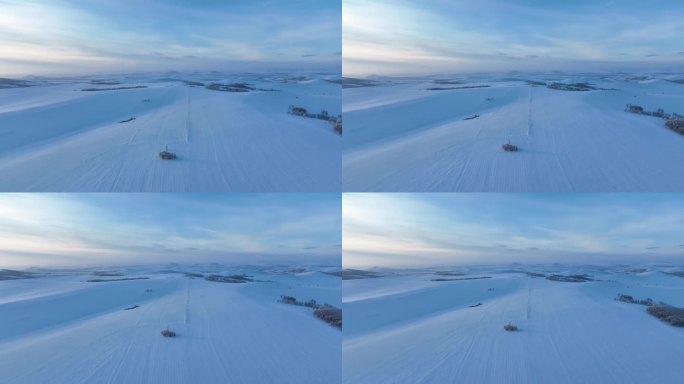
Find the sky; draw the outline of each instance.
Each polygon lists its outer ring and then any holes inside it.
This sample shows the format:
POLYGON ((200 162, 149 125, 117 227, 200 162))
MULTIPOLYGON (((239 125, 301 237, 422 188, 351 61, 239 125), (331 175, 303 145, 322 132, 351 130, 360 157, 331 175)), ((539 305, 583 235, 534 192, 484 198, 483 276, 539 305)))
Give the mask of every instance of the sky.
POLYGON ((34 75, 75 75, 178 70, 183 71, 331 71, 339 73, 341 65, 341 0, 96 0, 0 0, 0 77, 34 75))
POLYGON ((424 267, 521 263, 585 263, 597 265, 608 265, 617 263, 684 262, 684 194, 584 194, 580 193, 524 194, 493 194, 489 193, 453 194, 390 194, 373 193, 369 194, 343 194, 343 264, 345 268, 382 267, 424 267))
POLYGON ((339 265, 341 260, 341 199, 339 194, 242 194, 238 193, 224 194, 153 194, 100 193, 96 194, 29 194, 0 194, 0 268, 117 266, 168 263, 196 263, 257 264, 290 263, 339 265))
POLYGON ((569 1, 523 0, 343 0, 343 71, 346 76, 365 75, 404 75, 520 71, 574 71, 597 72, 622 71, 681 71, 684 66, 684 0, 575 0, 569 1))

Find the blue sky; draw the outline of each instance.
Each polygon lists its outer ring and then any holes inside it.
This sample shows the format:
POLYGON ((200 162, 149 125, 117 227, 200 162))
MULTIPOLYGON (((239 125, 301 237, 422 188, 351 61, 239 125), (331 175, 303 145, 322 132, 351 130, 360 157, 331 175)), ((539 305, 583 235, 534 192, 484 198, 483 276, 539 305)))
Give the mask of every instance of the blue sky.
POLYGON ((215 0, 0 0, 0 77, 33 74, 80 74, 169 70, 219 70, 232 71, 311 70, 340 71, 341 62, 341 4, 339 0, 253 0, 247 1, 215 0))
POLYGON ((551 263, 555 262, 605 264, 624 262, 684 262, 684 194, 445 194, 432 193, 428 194, 344 194, 343 199, 343 221, 344 267, 364 267, 381 266, 392 267, 466 265, 501 263, 551 263))
POLYGON ((204 262, 264 264, 281 262, 339 264, 341 256, 341 199, 339 194, 172 194, 118 194, 0 194, 0 268, 42 266, 81 266, 147 264, 171 262, 187 263, 204 262))
POLYGON ((423 74, 523 70, 611 71, 615 70, 656 71, 680 71, 684 65, 684 2, 677 0, 576 0, 570 1, 518 0, 343 0, 344 75, 390 74, 423 74))

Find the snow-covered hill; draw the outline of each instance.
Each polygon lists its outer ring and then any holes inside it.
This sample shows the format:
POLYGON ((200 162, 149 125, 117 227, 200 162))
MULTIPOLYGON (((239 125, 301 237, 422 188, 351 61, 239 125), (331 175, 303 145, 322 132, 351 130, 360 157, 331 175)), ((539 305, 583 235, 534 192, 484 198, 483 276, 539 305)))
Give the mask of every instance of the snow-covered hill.
POLYGON ((193 79, 201 86, 174 79, 130 78, 101 82, 69 80, 37 82, 33 87, 0 89, 0 190, 7 191, 334 191, 340 189, 341 160, 340 155, 341 138, 326 121, 289 115, 289 105, 300 106, 314 113, 326 110, 334 117, 340 113, 341 86, 324 75, 304 77, 242 75, 212 81, 193 79), (254 90, 247 92, 228 92, 206 89, 210 83, 227 84, 249 84, 254 90), (167 147, 179 157, 174 161, 163 161, 157 154, 167 147), (89 92, 83 89, 109 89, 89 92), (126 87, 147 87, 143 88, 117 89, 126 87))
POLYGON ((639 80, 629 76, 569 75, 528 75, 535 84, 522 79, 476 77, 450 81, 427 79, 378 80, 371 86, 343 89, 345 128, 343 159, 343 190, 348 191, 605 191, 684 191, 684 179, 676 176, 684 159, 684 137, 666 128, 662 119, 624 112, 626 104, 636 104, 651 112, 659 108, 684 115, 684 85, 665 78, 644 77, 639 80), (593 89, 584 92, 552 89, 545 86, 555 82, 566 84, 588 82, 593 89), (519 147, 520 152, 505 152, 500 147, 509 141, 519 147))
POLYGON ((274 273, 267 269, 233 268, 217 274, 249 273, 254 280, 269 281, 237 284, 208 281, 199 277, 190 278, 181 273, 148 271, 127 272, 120 276, 95 276, 81 272, 65 273, 22 280, 0 281, 0 382, 8 384, 51 383, 271 383, 289 381, 302 383, 340 382, 341 332, 313 316, 310 308, 291 306, 276 302, 281 294, 295 295, 304 300, 312 299, 340 306, 340 279, 316 269, 300 274, 274 273), (160 332, 167 327, 177 333, 176 338, 163 338, 160 332), (150 279, 92 282, 86 280, 131 278, 148 277, 150 279))
POLYGON ((343 383, 351 383, 569 383, 653 383, 681 381, 682 371, 679 360, 684 350, 684 328, 676 328, 649 315, 644 306, 616 301, 616 295, 623 293, 642 299, 647 297, 679 307, 684 306, 684 278, 666 273, 656 268, 643 271, 558 266, 529 270, 537 273, 588 274, 596 281, 577 283, 554 281, 500 268, 470 270, 460 277, 436 274, 431 271, 343 282, 343 306, 346 320, 343 347, 343 383), (505 332, 502 327, 510 322, 520 328, 519 332, 505 332), (459 279, 490 276, 486 279, 438 281, 432 279, 459 279))

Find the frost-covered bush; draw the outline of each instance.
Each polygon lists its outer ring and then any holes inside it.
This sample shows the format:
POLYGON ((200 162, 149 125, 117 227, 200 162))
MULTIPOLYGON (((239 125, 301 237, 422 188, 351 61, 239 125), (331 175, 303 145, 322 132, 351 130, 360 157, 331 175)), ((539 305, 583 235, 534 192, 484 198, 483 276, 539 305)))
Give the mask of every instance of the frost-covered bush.
POLYGON ((622 294, 618 294, 618 298, 617 299, 618 301, 627 302, 631 303, 634 302, 634 298, 630 295, 622 294))
POLYGON ((684 118, 671 118, 667 120, 665 124, 668 128, 673 130, 681 134, 684 134, 684 118))
POLYGON ((298 302, 295 297, 291 296, 283 295, 282 294, 279 300, 280 302, 288 304, 297 305, 298 303, 298 302))
POLYGON ((660 319, 669 323, 674 326, 684 327, 684 308, 680 308, 668 305, 654 305, 647 308, 648 313, 660 319))
POLYGON ((314 315, 320 319, 326 322, 335 327, 342 328, 342 309, 330 306, 322 306, 314 311, 314 315))
POLYGON ((505 325, 504 326, 504 330, 509 331, 518 331, 518 327, 509 323, 505 325))
POLYGON ((168 328, 166 329, 161 331, 161 335, 164 337, 175 337, 176 335, 176 333, 175 332, 168 329, 168 328))

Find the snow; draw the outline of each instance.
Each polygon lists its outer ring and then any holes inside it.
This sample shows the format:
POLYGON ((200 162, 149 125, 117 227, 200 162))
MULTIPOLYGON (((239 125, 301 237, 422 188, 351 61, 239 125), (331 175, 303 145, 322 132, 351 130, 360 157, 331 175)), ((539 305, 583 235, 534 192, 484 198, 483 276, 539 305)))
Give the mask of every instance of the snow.
POLYGON ((684 137, 664 127, 664 120, 655 117, 631 114, 624 111, 626 103, 637 104, 650 111, 662 108, 668 113, 684 113, 684 85, 662 78, 636 83, 616 76, 579 75, 573 78, 541 78, 545 81, 590 82, 600 89, 584 92, 570 92, 529 85, 524 81, 511 79, 477 78, 460 85, 435 84, 428 79, 379 82, 378 86, 343 89, 345 128, 343 151, 343 190, 348 191, 378 191, 543 192, 684 191, 684 180, 676 176, 684 159, 684 137), (429 87, 456 87, 490 85, 486 88, 427 91, 429 87), (501 145, 509 141, 520 148, 520 152, 510 153, 501 150, 501 145), (477 114, 479 118, 463 120, 477 114))
POLYGON ((226 273, 252 272, 256 279, 270 281, 238 284, 212 282, 199 278, 189 278, 179 273, 147 271, 135 272, 133 276, 147 276, 151 279, 107 282, 85 282, 94 278, 110 279, 119 277, 103 277, 79 273, 0 282, 0 382, 10 384, 35 383, 231 383, 266 383, 281 382, 283 378, 300 383, 340 382, 341 332, 313 316, 311 309, 278 303, 279 295, 295 292, 304 300, 312 299, 340 306, 340 279, 317 270, 301 275, 275 274, 263 269, 246 268, 238 272, 232 269, 226 273), (164 338, 159 333, 167 327, 177 333, 177 338, 164 338), (134 305, 140 305, 137 309, 123 310, 134 305))
POLYGON ((213 91, 200 86, 190 87, 179 81, 154 81, 150 78, 113 85, 95 85, 85 82, 54 82, 31 87, 0 90, 0 189, 6 191, 106 191, 127 192, 150 191, 340 191, 341 160, 340 155, 341 137, 333 131, 331 123, 320 120, 298 117, 287 114, 289 105, 298 105, 317 113, 326 108, 333 116, 340 114, 340 85, 330 81, 323 75, 296 82, 285 82, 278 78, 252 75, 222 79, 220 83, 249 82, 259 89, 277 90, 240 93, 213 91), (157 156, 166 147, 179 156, 177 161, 164 161, 157 156), (112 88, 139 85, 147 88, 86 92, 83 88, 112 88), (134 121, 118 123, 134 116, 134 121))
POLYGON ((428 281, 439 275, 413 274, 343 282, 343 305, 346 321, 343 345, 343 383, 445 383, 449 382, 508 383, 621 383, 680 382, 682 374, 678 357, 684 353, 684 329, 673 327, 647 314, 644 306, 614 301, 618 293, 630 294, 639 299, 651 298, 677 306, 684 306, 684 279, 655 270, 643 274, 621 273, 614 270, 583 267, 568 267, 565 273, 588 273, 598 281, 583 283, 569 283, 529 277, 522 273, 504 272, 502 268, 480 269, 476 276, 490 275, 492 279, 438 282, 428 281), (363 291, 376 292, 381 289, 391 291, 393 287, 403 287, 395 293, 379 296, 371 293, 367 299, 358 299, 363 291), (502 327, 509 322, 519 327, 519 332, 505 332, 502 327), (347 301, 347 292, 352 292, 353 300, 347 301))

